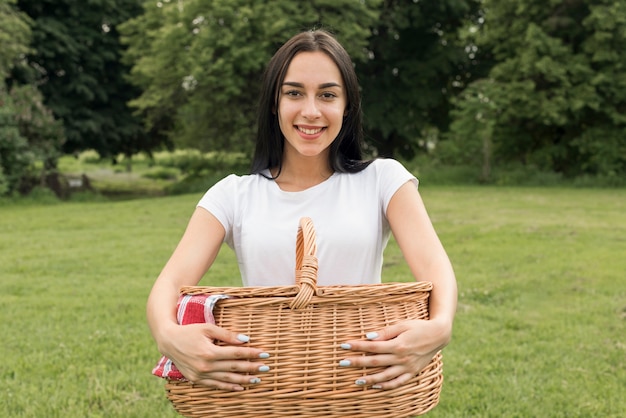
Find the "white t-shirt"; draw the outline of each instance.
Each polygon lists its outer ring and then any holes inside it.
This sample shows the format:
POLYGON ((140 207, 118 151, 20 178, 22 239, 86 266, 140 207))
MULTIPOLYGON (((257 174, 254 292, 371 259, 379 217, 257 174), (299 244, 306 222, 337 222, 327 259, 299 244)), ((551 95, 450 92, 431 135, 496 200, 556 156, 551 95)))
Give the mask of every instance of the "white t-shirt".
POLYGON ((418 180, 397 161, 390 159, 377 159, 358 174, 335 173, 325 181, 304 191, 288 192, 281 190, 276 182, 258 174, 241 176, 229 175, 209 189, 197 205, 207 210, 219 220, 226 230, 225 242, 235 251, 244 286, 279 286, 290 285, 295 282, 295 247, 299 220, 304 216, 312 219, 316 234, 318 265, 318 285, 347 285, 380 283, 384 249, 390 236, 390 228, 385 215, 388 203, 400 186, 411 180, 417 188, 418 180))

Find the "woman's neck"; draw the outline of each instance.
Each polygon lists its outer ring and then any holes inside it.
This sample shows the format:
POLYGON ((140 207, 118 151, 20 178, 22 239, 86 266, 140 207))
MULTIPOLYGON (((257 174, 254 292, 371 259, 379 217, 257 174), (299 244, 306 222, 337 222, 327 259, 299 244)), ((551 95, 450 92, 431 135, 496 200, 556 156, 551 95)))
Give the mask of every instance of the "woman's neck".
POLYGON ((285 158, 279 173, 277 168, 272 168, 271 173, 280 188, 285 191, 301 191, 317 185, 325 181, 332 176, 333 172, 326 160, 328 159, 324 159, 322 164, 320 160, 312 161, 290 161, 285 158))

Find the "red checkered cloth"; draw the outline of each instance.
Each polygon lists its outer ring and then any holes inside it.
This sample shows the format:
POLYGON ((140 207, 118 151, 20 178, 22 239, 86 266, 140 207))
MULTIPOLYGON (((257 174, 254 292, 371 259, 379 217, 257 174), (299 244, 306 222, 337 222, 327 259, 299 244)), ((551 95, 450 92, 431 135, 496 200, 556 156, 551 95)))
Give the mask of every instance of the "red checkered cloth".
MULTIPOLYGON (((216 303, 221 299, 230 297, 226 295, 181 295, 177 304, 177 322, 182 325, 201 323, 209 323, 214 324, 213 309, 216 303)), ((172 380, 186 381, 186 379, 169 358, 162 356, 157 364, 151 372, 156 376, 172 380)))

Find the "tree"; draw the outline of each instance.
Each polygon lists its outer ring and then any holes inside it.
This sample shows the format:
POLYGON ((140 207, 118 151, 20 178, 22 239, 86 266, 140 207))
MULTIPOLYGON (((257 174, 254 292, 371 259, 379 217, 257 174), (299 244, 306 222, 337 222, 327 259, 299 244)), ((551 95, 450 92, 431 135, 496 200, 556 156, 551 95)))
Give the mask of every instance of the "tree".
POLYGON ((47 106, 63 121, 67 138, 63 148, 63 152, 70 153, 86 149, 94 149, 104 156, 114 156, 121 151, 128 154, 158 146, 159 142, 145 136, 140 120, 134 117, 126 104, 139 92, 125 80, 128 69, 120 60, 122 51, 117 30, 117 25, 141 12, 139 0, 94 0, 83 2, 67 0, 18 0, 18 6, 34 20, 32 46, 34 50, 28 57, 28 71, 17 71, 15 77, 22 83, 39 85, 47 106))
POLYGON ((129 45, 125 60, 134 63, 130 80, 142 90, 141 96, 131 102, 145 121, 150 132, 166 136, 179 145, 191 146, 203 149, 250 150, 255 128, 256 109, 261 73, 273 53, 288 37, 302 30, 323 27, 334 32, 355 58, 362 57, 371 28, 378 17, 377 7, 380 0, 361 1, 343 0, 315 0, 304 3, 288 1, 261 2, 250 0, 214 0, 210 2, 191 0, 173 2, 168 0, 160 2, 148 1, 144 3, 144 13, 122 25, 123 41, 129 45))
POLYGON ((15 112, 12 100, 5 88, 0 88, 0 196, 10 194, 17 190, 21 179, 25 177, 28 171, 28 167, 33 163, 34 157, 30 151, 26 139, 20 134, 18 124, 15 118, 15 112))
POLYGON ((4 85, 4 80, 8 76, 16 61, 29 52, 29 45, 31 37, 30 20, 27 16, 15 8, 16 0, 0 0, 0 80, 4 85))
POLYGON ((454 102, 459 105, 451 111, 452 121, 448 137, 458 134, 457 140, 445 141, 438 151, 439 157, 448 163, 462 162, 469 165, 482 167, 480 179, 484 182, 491 182, 491 174, 493 154, 493 139, 494 121, 497 116, 498 106, 493 100, 495 84, 490 79, 482 79, 470 84, 454 102))
POLYGON ((363 103, 367 132, 371 143, 381 155, 392 156, 399 152, 410 159, 418 149, 424 130, 432 127, 445 132, 448 126, 448 111, 450 98, 457 94, 471 75, 468 67, 471 63, 464 45, 458 42, 458 33, 468 19, 475 19, 479 7, 476 1, 454 0, 424 2, 418 1, 385 0, 382 5, 380 18, 374 26, 368 45, 368 60, 357 65, 357 71, 363 90, 363 103))
POLYGON ((0 164, 8 179, 6 192, 11 193, 17 191, 27 194, 33 187, 38 185, 46 187, 49 179, 53 176, 57 176, 56 168, 60 150, 65 139, 62 122, 54 118, 51 111, 43 104, 43 98, 40 92, 32 85, 12 86, 10 91, 0 91, 0 103, 4 104, 2 113, 0 117, 0 148, 1 152, 0 164))
MULTIPOLYGON (((626 174, 626 74, 623 67, 626 60, 626 2, 610 0, 570 0, 566 1, 514 0, 485 0, 486 22, 477 33, 476 44, 481 48, 489 50, 497 61, 486 80, 473 87, 476 92, 489 85, 488 100, 482 108, 466 102, 460 102, 457 127, 467 126, 477 114, 489 115, 492 134, 494 158, 502 163, 514 161, 571 176, 582 174, 617 176, 626 174)), ((453 130, 453 137, 462 142, 465 135, 460 129, 453 130)))
POLYGON ((5 81, 15 66, 23 61, 24 55, 30 51, 28 46, 30 41, 30 19, 15 8, 15 2, 11 0, 0 0, 0 68, 0 196, 20 191, 28 191, 32 185, 44 182, 46 177, 55 169, 59 149, 64 140, 63 129, 60 123, 54 120, 50 111, 43 105, 41 93, 33 85, 7 87, 5 81))

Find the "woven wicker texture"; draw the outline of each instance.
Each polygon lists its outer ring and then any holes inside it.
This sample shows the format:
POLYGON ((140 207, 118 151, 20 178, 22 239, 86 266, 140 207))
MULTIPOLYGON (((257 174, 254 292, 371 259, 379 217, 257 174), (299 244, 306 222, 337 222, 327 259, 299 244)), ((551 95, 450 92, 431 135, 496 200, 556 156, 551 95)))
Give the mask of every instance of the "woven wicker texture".
POLYGON ((271 368, 269 372, 257 374, 263 380, 238 392, 219 390, 187 382, 169 381, 166 385, 167 396, 179 414, 191 417, 363 417, 410 417, 423 414, 437 405, 443 381, 441 353, 437 354, 426 368, 404 386, 391 390, 381 390, 355 385, 355 380, 384 369, 339 367, 339 361, 356 353, 339 348, 346 340, 363 339, 366 333, 408 319, 428 319, 428 298, 432 285, 428 282, 397 283, 351 286, 316 286, 317 268, 315 232, 310 218, 303 218, 300 223, 296 247, 296 285, 276 287, 187 287, 180 290, 185 294, 226 294, 234 297, 219 301, 213 311, 217 325, 249 335, 253 344, 272 355, 263 362, 271 368))

